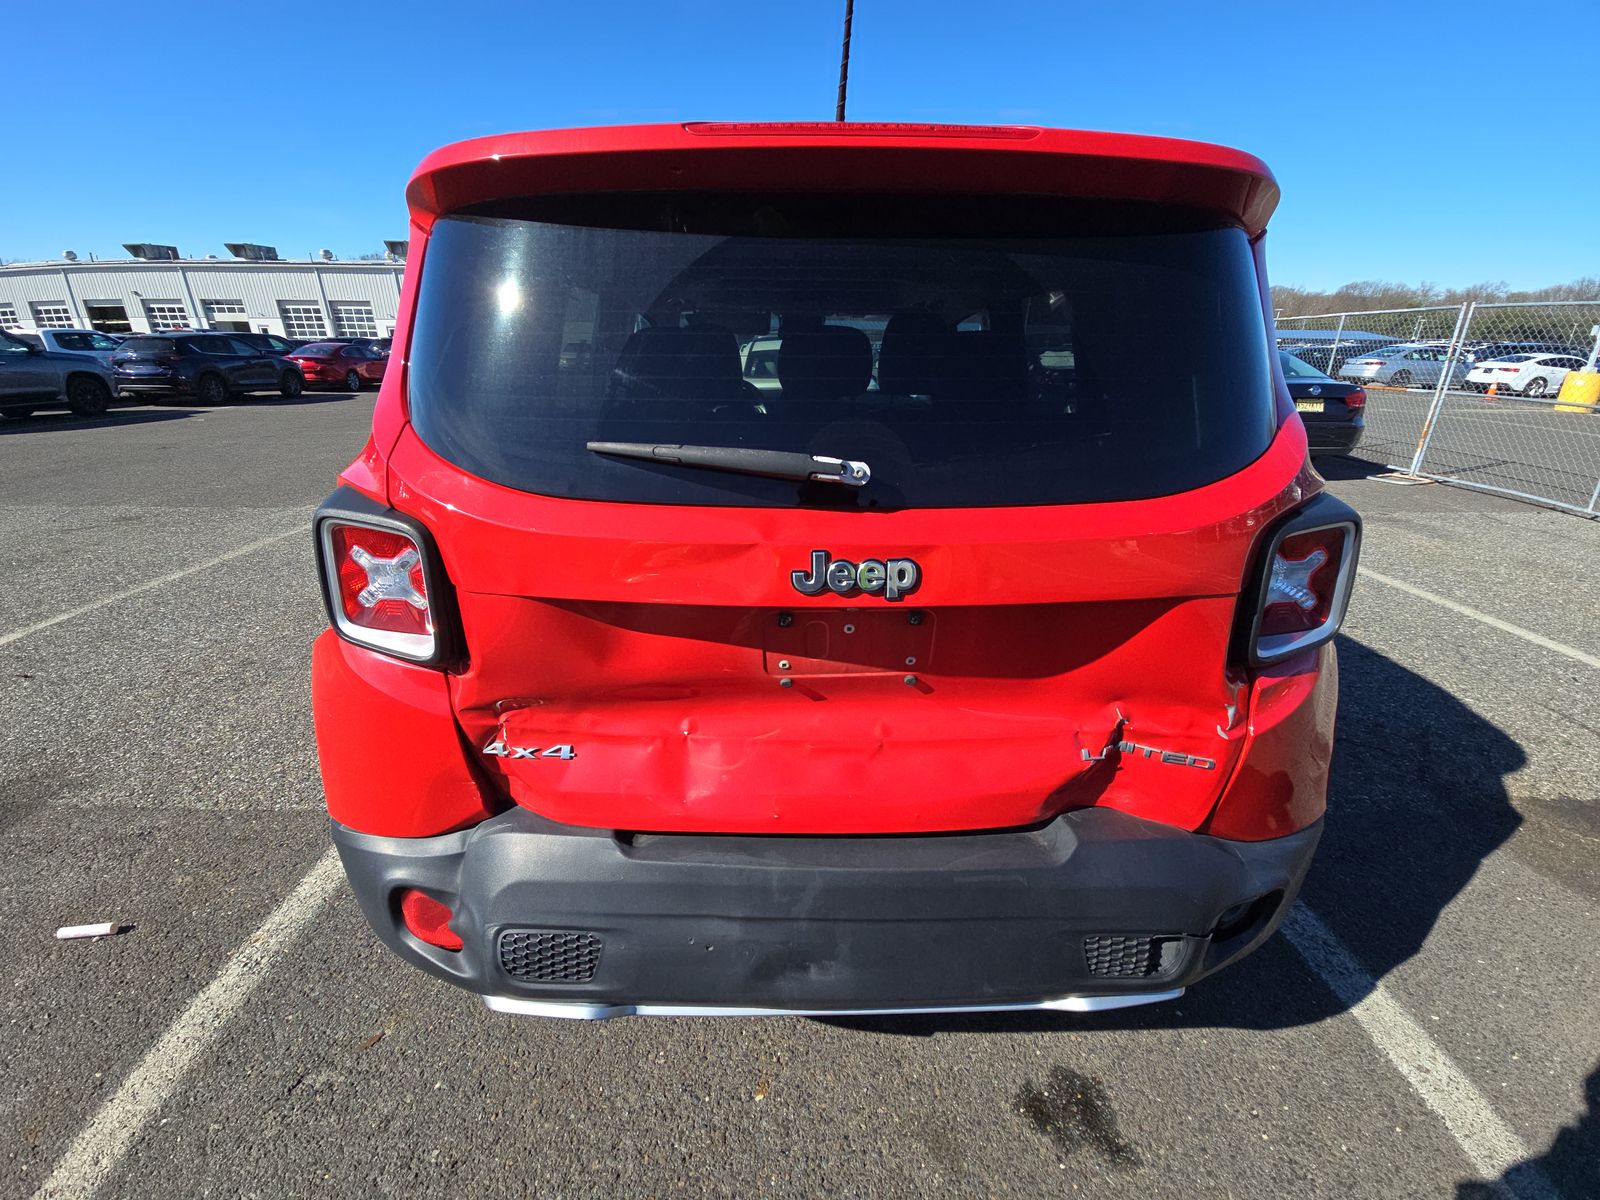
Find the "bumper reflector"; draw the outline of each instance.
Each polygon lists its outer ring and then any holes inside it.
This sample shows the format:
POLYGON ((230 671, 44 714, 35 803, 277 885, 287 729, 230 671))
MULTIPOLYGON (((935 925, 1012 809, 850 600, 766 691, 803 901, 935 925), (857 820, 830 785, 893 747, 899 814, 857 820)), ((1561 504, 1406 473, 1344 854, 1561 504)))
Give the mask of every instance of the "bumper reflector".
POLYGON ((449 907, 418 889, 408 888, 400 892, 400 906, 402 918, 408 931, 424 943, 443 949, 459 952, 463 947, 463 941, 448 925, 454 915, 449 907))

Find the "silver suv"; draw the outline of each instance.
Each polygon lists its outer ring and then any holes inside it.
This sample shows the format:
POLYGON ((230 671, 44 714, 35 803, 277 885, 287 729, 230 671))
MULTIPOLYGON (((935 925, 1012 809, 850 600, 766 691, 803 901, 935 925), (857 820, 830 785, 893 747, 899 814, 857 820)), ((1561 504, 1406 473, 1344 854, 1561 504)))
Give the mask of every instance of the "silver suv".
POLYGON ((0 415, 7 417, 26 417, 39 408, 65 406, 78 415, 93 416, 104 413, 116 395, 115 379, 105 364, 88 355, 42 350, 15 336, 0 331, 0 415))
POLYGON ((66 328, 47 328, 13 335, 45 351, 77 354, 81 356, 89 356, 106 363, 121 344, 121 339, 93 330, 66 328))

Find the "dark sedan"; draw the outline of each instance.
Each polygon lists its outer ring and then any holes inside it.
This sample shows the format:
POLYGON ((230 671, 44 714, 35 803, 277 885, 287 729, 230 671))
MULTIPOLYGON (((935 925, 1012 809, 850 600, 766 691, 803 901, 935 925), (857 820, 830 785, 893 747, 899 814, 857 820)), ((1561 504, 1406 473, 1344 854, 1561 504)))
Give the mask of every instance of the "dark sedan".
POLYGON ((1333 379, 1293 355, 1279 352, 1289 390, 1307 430, 1310 454, 1348 454, 1358 445, 1363 435, 1366 392, 1357 384, 1333 379))

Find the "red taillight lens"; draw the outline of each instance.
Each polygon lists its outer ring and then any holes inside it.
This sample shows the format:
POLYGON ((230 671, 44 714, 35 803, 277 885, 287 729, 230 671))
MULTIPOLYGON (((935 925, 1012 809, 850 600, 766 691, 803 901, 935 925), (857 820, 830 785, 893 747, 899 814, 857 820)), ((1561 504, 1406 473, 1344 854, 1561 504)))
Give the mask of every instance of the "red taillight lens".
POLYGON ((1312 630, 1326 621, 1331 607, 1345 536, 1344 528, 1333 528, 1288 536, 1281 541, 1273 554, 1259 631, 1263 636, 1312 630))
POLYGON ((432 658, 436 649, 435 629, 422 549, 414 539, 398 530, 365 526, 332 519, 323 522, 322 533, 325 567, 328 571, 334 621, 342 633, 353 641, 409 658, 421 660, 432 658))
POLYGON ((402 919, 409 932, 425 943, 447 950, 458 951, 463 948, 463 941, 448 925, 454 915, 449 907, 418 889, 408 888, 400 892, 400 907, 402 919))
POLYGON ((1337 520, 1326 525, 1305 529, 1292 529, 1277 536, 1268 559, 1259 612, 1256 620, 1253 655, 1257 662, 1278 661, 1331 639, 1337 632, 1346 607, 1355 567, 1359 525, 1353 520, 1337 520))
POLYGON ((1345 398, 1346 407, 1351 410, 1359 410, 1364 409, 1367 399, 1367 395, 1364 389, 1357 389, 1345 398))

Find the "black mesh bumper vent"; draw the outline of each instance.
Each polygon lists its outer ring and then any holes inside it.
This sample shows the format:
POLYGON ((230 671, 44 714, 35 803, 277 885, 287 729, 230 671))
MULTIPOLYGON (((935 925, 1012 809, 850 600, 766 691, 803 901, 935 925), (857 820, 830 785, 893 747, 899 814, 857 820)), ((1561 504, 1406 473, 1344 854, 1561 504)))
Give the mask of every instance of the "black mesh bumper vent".
POLYGON ((502 931, 497 942, 501 967, 510 977, 527 982, 556 983, 583 983, 591 981, 595 973, 602 946, 601 938, 588 932, 532 929, 513 929, 502 931))
POLYGON ((1126 978, 1142 978, 1160 973, 1163 969, 1161 942, 1168 939, 1131 936, 1096 935, 1084 937, 1084 951, 1087 968, 1091 975, 1103 977, 1126 978))

